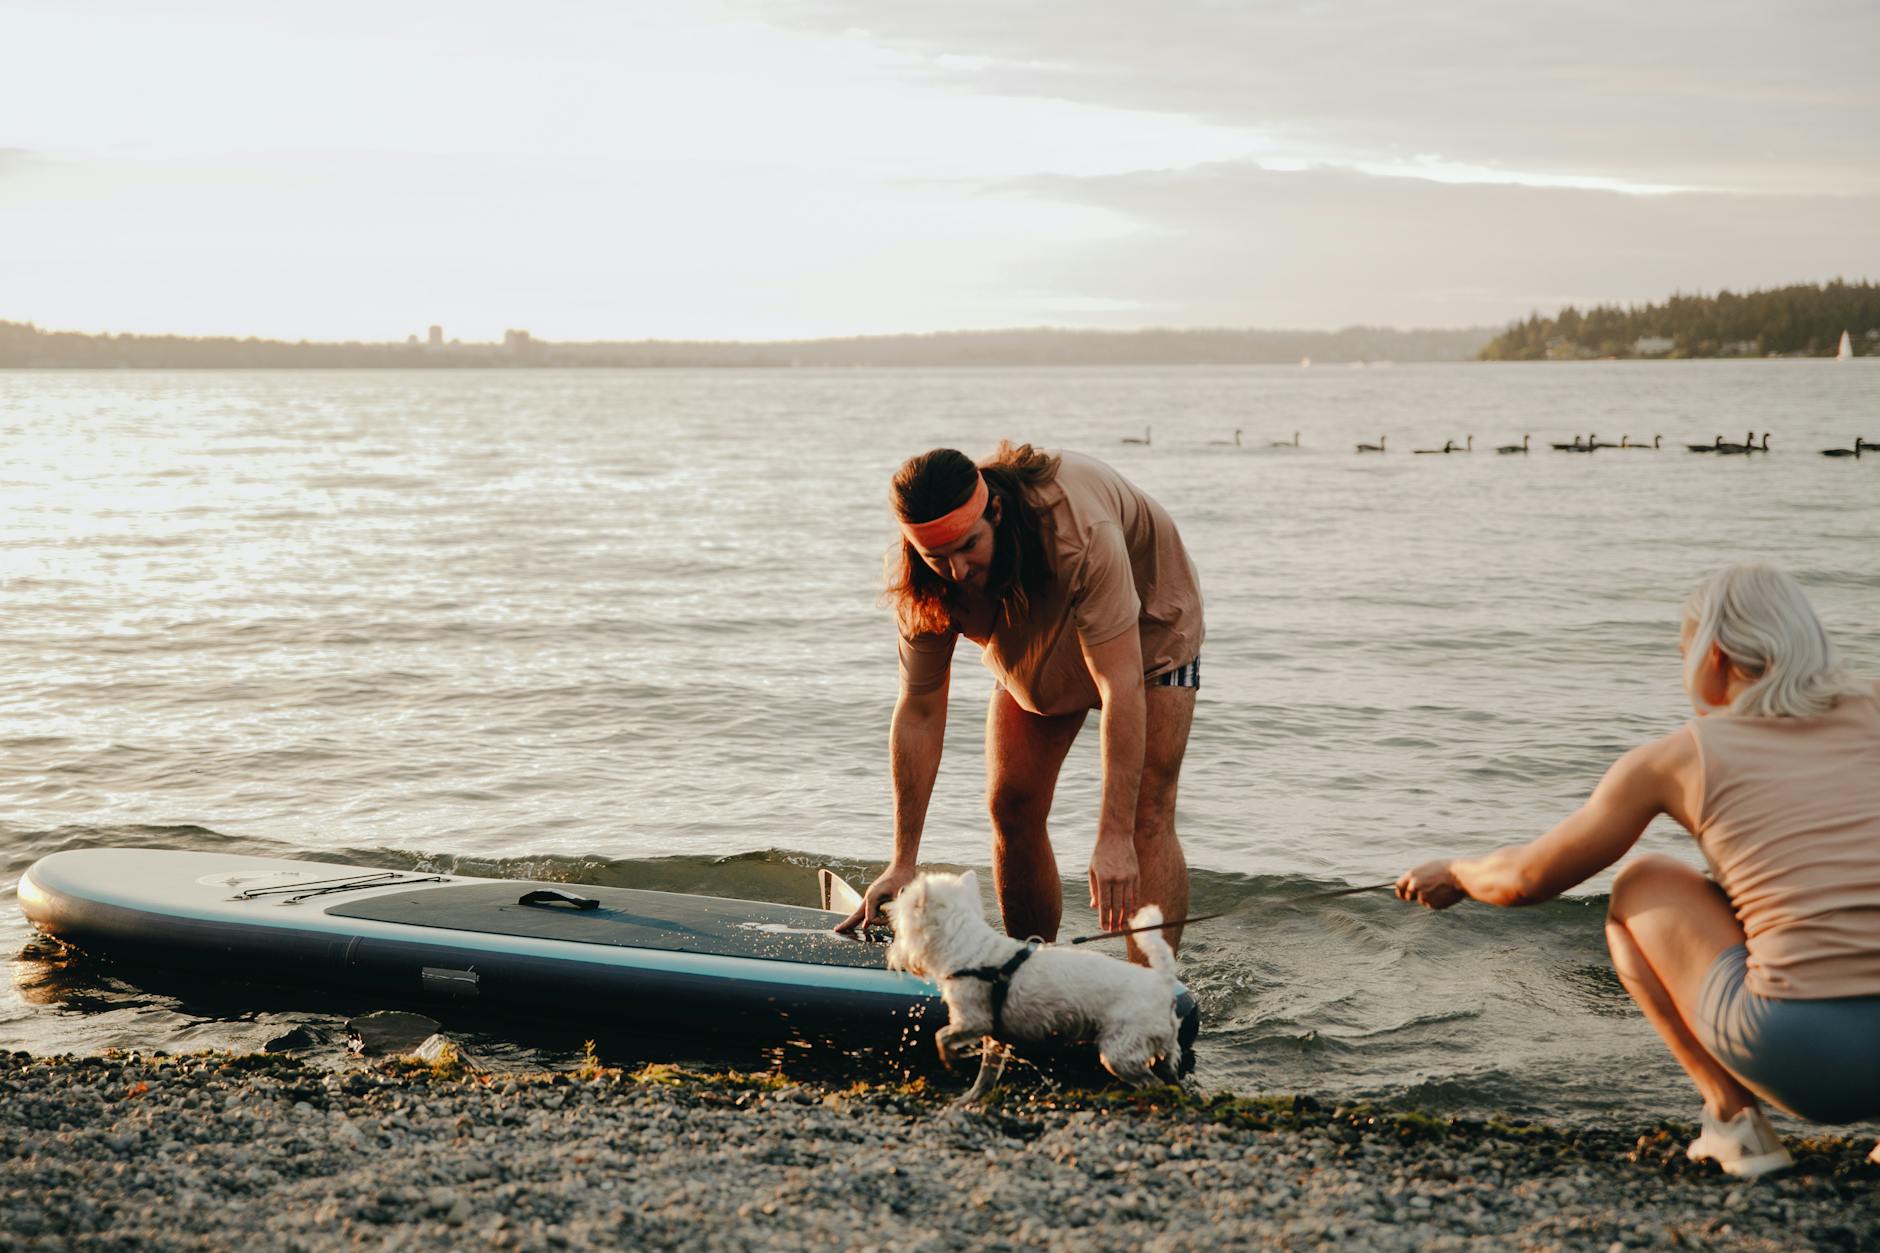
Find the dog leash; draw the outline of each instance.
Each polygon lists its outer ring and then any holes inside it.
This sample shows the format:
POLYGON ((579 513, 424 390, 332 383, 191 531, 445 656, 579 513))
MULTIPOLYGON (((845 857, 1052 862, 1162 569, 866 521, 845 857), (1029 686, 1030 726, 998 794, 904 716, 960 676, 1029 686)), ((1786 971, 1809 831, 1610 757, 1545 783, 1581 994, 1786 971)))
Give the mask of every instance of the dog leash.
POLYGON ((1290 899, 1282 903, 1291 904, 1330 899, 1353 895, 1395 887, 1395 880, 1310 894, 1290 899))
POLYGON ((1222 917, 1225 913, 1212 913, 1201 915, 1192 915, 1188 917, 1144 926, 1103 932, 1069 939, 1068 944, 1079 945, 1102 939, 1123 937, 1143 932, 1160 930, 1222 917))
MULTIPOLYGON (((1078 945, 1103 939, 1124 937, 1142 932, 1158 930, 1225 917, 1223 912, 1189 916, 1189 917, 1146 926, 1104 932, 1072 938, 1068 943, 1078 945)), ((1381 883, 1349 887, 1292 898, 1282 903, 1293 904, 1332 899, 1395 887, 1395 880, 1381 883)))
MULTIPOLYGON (((1071 938, 1066 944, 1081 945, 1099 940, 1125 937, 1143 932, 1159 930, 1225 917, 1225 911, 1191 916, 1147 926, 1108 931, 1071 938)), ((1394 888, 1394 881, 1338 889, 1295 897, 1279 903, 1290 905, 1338 898, 1375 891, 1394 888)), ((865 930, 858 928, 856 934, 867 942, 883 943, 891 933, 885 928, 872 928, 865 930)))

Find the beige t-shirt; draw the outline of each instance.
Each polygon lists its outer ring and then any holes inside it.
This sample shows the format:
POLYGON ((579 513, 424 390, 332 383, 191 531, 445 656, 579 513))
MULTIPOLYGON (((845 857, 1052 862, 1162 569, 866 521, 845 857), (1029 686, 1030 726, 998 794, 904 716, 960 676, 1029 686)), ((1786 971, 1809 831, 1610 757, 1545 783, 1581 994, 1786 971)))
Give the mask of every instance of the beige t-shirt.
POLYGON ((1747 937, 1746 988, 1768 998, 1809 1000, 1880 995, 1880 683, 1871 690, 1844 697, 1829 713, 1810 718, 1742 717, 1719 713, 1692 721, 1703 771, 1703 796, 1695 832, 1715 878, 1728 895, 1747 937))
POLYGON ((1039 714, 1063 714, 1098 707, 1098 693, 1083 656, 1083 645, 1099 645, 1134 627, 1139 630, 1145 678, 1156 678, 1197 658, 1204 634, 1198 578, 1172 519, 1158 504, 1102 461, 1064 451, 1056 478, 1031 493, 1054 577, 1020 623, 1003 623, 990 599, 970 598, 952 634, 903 637, 899 648, 901 680, 907 692, 931 692, 945 681, 955 636, 962 634, 981 646, 983 662, 1021 707, 1039 714))

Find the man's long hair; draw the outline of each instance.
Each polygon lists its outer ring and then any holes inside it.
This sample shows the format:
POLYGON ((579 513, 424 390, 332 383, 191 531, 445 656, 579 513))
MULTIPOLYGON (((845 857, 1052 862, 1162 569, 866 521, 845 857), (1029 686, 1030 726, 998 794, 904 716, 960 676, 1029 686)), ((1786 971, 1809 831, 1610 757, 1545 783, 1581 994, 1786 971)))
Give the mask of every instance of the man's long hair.
MULTIPOLYGON (((965 504, 975 491, 975 471, 987 481, 988 497, 985 516, 991 518, 996 500, 999 516, 993 532, 994 556, 988 572, 987 593, 996 601, 1002 620, 1009 624, 1021 620, 1052 580, 1040 516, 1028 492, 1054 480, 1061 460, 1025 444, 1014 446, 1009 440, 1001 442, 989 458, 977 467, 958 450, 939 448, 907 459, 892 478, 890 497, 897 518, 910 523, 930 522, 965 504)), ((903 635, 940 634, 953 629, 961 606, 956 588, 928 566, 905 536, 887 554, 885 599, 893 606, 903 635)))

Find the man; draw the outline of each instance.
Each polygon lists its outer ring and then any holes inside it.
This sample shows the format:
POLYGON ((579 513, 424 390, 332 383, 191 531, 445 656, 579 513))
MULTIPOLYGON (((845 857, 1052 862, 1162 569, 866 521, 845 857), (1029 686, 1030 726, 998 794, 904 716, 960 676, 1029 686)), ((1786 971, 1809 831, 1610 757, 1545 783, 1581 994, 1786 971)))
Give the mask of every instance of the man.
MULTIPOLYGON (((980 467, 955 449, 937 449, 908 460, 895 475, 890 493, 904 541, 889 558, 888 593, 900 626, 900 689, 890 732, 895 825, 892 860, 837 931, 875 924, 883 908, 915 875, 922 830, 943 747, 952 652, 961 634, 978 644, 997 681, 986 719, 986 753, 995 887, 1008 934, 1055 939, 1061 919, 1062 892, 1046 824, 1061 766, 1091 707, 1100 709, 1102 804, 1089 875, 1090 899, 1104 929, 1120 929, 1138 906, 1155 902, 1170 920, 1187 916, 1188 873, 1174 827, 1177 784, 1193 716, 1203 624, 1198 579, 1172 519, 1159 505, 1104 463, 1073 453, 1052 454, 1006 442, 980 467)), ((1166 934, 1178 946, 1179 927, 1166 934)))

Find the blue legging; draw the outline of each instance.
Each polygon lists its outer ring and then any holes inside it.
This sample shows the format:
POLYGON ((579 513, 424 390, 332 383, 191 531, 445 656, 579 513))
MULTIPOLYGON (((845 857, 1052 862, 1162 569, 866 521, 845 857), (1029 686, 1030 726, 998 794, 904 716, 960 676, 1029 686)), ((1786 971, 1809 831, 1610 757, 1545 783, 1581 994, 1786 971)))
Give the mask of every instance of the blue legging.
POLYGON ((1721 953, 1705 977, 1694 1032, 1703 1046, 1746 1084, 1807 1121, 1829 1124, 1862 1121, 1880 1116, 1880 996, 1818 1000, 1768 999, 1744 988, 1748 951, 1741 943, 1721 953))

